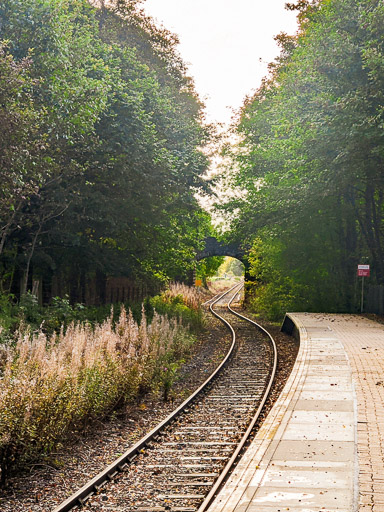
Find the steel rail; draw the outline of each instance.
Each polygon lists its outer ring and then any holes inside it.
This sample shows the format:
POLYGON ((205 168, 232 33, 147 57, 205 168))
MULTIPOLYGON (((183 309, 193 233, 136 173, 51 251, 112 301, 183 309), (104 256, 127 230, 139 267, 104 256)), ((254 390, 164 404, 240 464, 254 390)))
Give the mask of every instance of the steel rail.
MULTIPOLYGON (((214 485, 196 512, 205 512, 212 503, 225 481, 233 467, 240 453, 244 447, 258 419, 268 397, 272 387, 275 378, 277 366, 277 349, 275 341, 268 331, 254 321, 233 310, 231 307, 234 298, 238 292, 236 292, 229 302, 227 307, 231 313, 240 318, 249 322, 254 325, 269 337, 273 348, 273 366, 268 384, 265 390, 263 397, 257 410, 252 420, 234 452, 216 481, 214 485)), ((229 326, 229 323, 214 311, 211 304, 210 308, 211 312, 229 326)), ((234 333, 232 326, 230 326, 232 332, 234 333)))
MULTIPOLYGON (((228 326, 232 334, 232 344, 224 359, 216 369, 201 386, 165 419, 146 435, 117 459, 82 487, 54 509, 52 512, 68 512, 78 505, 83 506, 86 500, 100 489, 106 482, 110 480, 136 458, 137 454, 149 444, 151 440, 156 440, 162 430, 174 420, 178 416, 186 410, 189 404, 206 389, 209 384, 213 382, 222 369, 227 365, 233 353, 235 345, 235 333, 231 325, 212 310, 212 306, 240 285, 236 284, 213 301, 210 308, 214 315, 218 317, 222 322, 228 326)), ((241 287, 231 299, 232 302, 241 287)))

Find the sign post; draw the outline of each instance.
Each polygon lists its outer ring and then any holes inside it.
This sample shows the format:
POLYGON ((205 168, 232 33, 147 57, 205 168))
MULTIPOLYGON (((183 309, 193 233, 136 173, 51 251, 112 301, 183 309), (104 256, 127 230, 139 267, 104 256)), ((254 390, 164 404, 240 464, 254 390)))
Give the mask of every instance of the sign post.
POLYGON ((364 306, 364 278, 366 277, 370 277, 370 265, 366 264, 359 264, 358 267, 357 273, 358 277, 362 277, 361 301, 361 313, 363 312, 364 306))

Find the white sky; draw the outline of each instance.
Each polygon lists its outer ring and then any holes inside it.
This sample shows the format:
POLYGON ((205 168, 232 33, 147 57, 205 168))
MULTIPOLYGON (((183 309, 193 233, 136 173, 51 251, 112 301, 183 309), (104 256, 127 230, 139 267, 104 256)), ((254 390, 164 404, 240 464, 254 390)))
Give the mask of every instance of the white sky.
POLYGON ((267 65, 280 53, 273 37, 283 31, 293 35, 297 28, 295 12, 285 10, 284 6, 287 0, 146 0, 144 7, 145 11, 168 29, 178 34, 180 41, 179 49, 184 61, 189 65, 190 74, 194 78, 197 91, 206 104, 208 121, 229 122, 233 109, 238 109, 242 104, 245 97, 259 86, 263 77, 267 74, 267 65))

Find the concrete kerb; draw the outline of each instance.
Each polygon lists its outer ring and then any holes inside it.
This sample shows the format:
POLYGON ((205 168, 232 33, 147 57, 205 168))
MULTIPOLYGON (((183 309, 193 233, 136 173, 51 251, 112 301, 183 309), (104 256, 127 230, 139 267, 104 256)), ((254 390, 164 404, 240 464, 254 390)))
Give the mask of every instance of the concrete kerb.
POLYGON ((305 325, 306 314, 287 314, 282 329, 300 340, 299 352, 292 372, 282 392, 267 417, 251 445, 210 508, 214 512, 250 512, 263 510, 272 512, 288 505, 293 510, 334 510, 349 512, 358 510, 358 468, 356 447, 357 433, 357 404, 350 365, 342 344, 331 328, 325 323, 308 316, 311 335, 305 325), (289 505, 284 497, 295 490, 307 497, 308 488, 312 497, 289 505), (293 482, 290 474, 296 474, 295 465, 302 476, 309 479, 305 489, 300 483, 301 476, 293 482), (324 476, 332 472, 335 483, 324 481, 324 476), (313 455, 308 456, 308 450, 315 450, 313 455), (309 434, 304 430, 308 424, 309 434), (327 389, 327 381, 329 386, 338 386, 327 389), (338 384, 330 384, 335 379, 338 384))

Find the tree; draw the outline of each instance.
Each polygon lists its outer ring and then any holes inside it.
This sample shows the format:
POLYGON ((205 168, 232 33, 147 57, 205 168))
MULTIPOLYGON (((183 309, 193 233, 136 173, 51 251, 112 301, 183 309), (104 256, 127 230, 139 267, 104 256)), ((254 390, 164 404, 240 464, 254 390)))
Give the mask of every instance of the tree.
POLYGON ((247 191, 245 199, 232 201, 228 206, 239 208, 241 212, 233 224, 233 229, 252 241, 257 235, 268 246, 274 245, 280 257, 274 257, 274 269, 293 283, 295 291, 291 296, 292 304, 307 309, 350 310, 355 307, 354 289, 356 266, 360 255, 369 254, 376 282, 381 284, 384 278, 383 257, 383 181, 381 169, 383 164, 382 107, 383 73, 382 28, 383 4, 377 1, 326 0, 318 2, 302 2, 289 8, 299 8, 300 29, 294 41, 281 36, 282 54, 270 68, 270 76, 252 98, 248 99, 242 110, 238 129, 244 141, 236 159, 241 171, 237 172, 235 184, 247 191))
MULTIPOLYGON (((28 277, 36 273, 50 281, 54 273, 58 279, 69 282, 71 274, 79 277, 74 287, 83 286, 87 276, 98 274, 120 275, 155 282, 162 282, 177 275, 183 278, 194 265, 194 257, 206 227, 206 218, 194 196, 195 191, 210 186, 202 178, 208 162, 201 149, 209 137, 209 131, 202 124, 202 107, 176 49, 177 38, 165 30, 156 28, 137 6, 137 2, 119 2, 97 9, 84 0, 25 0, 6 0, 0 7, 0 39, 7 40, 9 65, 14 68, 15 78, 23 76, 24 83, 6 92, 15 104, 15 112, 23 112, 24 124, 19 124, 20 146, 33 143, 34 153, 28 148, 28 173, 4 163, 1 172, 12 182, 22 172, 30 191, 21 190, 22 203, 10 199, 18 215, 10 213, 6 201, 1 203, 3 233, 3 274, 24 275, 24 291, 29 286, 28 277)), ((17 160, 16 148, 10 143, 9 158, 17 160)), ((12 127, 8 140, 13 140, 18 132, 12 127)))
POLYGON ((27 57, 16 63, 4 42, 0 47, 0 169, 2 181, 2 199, 0 205, 0 255, 2 254, 8 235, 17 227, 18 217, 23 206, 36 191, 41 177, 41 170, 38 165, 39 151, 43 143, 42 138, 38 136, 39 122, 39 113, 34 110, 31 95, 33 81, 29 75, 30 57, 27 57))

